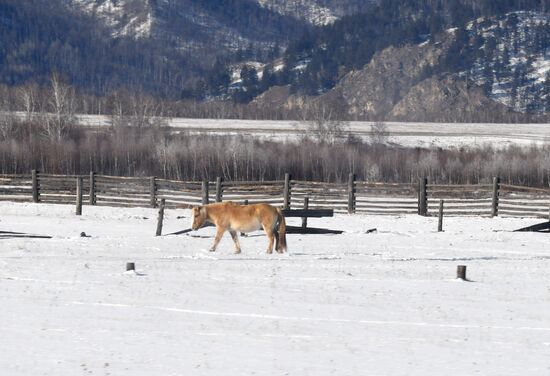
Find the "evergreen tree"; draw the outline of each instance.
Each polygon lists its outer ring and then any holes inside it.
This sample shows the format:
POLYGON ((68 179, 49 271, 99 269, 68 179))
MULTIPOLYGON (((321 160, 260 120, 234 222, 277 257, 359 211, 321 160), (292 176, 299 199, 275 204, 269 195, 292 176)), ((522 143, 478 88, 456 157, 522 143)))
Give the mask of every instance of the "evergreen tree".
POLYGON ((216 96, 224 92, 231 80, 228 69, 226 66, 224 61, 218 58, 207 76, 207 85, 209 90, 211 94, 216 96))

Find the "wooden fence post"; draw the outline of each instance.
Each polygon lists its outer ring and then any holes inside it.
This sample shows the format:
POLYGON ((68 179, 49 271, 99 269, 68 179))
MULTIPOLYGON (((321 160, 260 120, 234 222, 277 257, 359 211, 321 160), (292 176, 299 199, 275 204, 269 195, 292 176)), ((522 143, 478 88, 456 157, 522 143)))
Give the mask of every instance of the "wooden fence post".
MULTIPOLYGON (((304 204, 303 208, 304 210, 308 210, 309 206, 309 197, 305 197, 304 200, 304 204)), ((307 228, 307 217, 302 217, 302 227, 303 229, 307 228)))
POLYGON ((95 172, 91 171, 90 173, 89 182, 89 204, 92 205, 96 205, 96 196, 95 187, 96 183, 95 178, 95 172))
POLYGON ((156 236, 161 236, 162 234, 163 221, 165 205, 165 200, 166 199, 162 198, 160 204, 157 223, 156 236))
POLYGON ((499 195, 500 183, 500 178, 498 177, 494 177, 493 180, 493 184, 492 203, 492 207, 491 216, 493 217, 498 216, 499 195))
POLYGON ((216 182, 216 192, 215 194, 216 198, 216 202, 221 202, 223 193, 222 190, 222 181, 221 177, 217 177, 216 182))
POLYGON ((153 208, 157 207, 157 197, 156 193, 157 193, 156 181, 156 177, 150 177, 150 204, 153 208))
POLYGON ((291 194, 290 179, 290 175, 289 173, 285 173, 284 180, 284 193, 283 191, 284 197, 284 203, 283 208, 286 209, 290 209, 291 203, 291 194))
POLYGON ((80 176, 76 178, 76 215, 80 216, 81 214, 82 216, 82 210, 83 190, 83 178, 80 176))
POLYGON ((427 197, 427 188, 428 180, 427 178, 423 178, 420 182, 419 191, 419 215, 423 216, 427 216, 428 212, 427 197))
POLYGON ((439 207, 439 211, 438 228, 438 232, 442 232, 443 230, 443 212, 444 200, 440 200, 439 207))
POLYGON ((202 205, 207 205, 209 202, 209 193, 208 184, 209 184, 208 180, 203 180, 202 183, 202 189, 201 187, 202 195, 202 205))
POLYGON ((355 212, 355 200, 356 202, 355 193, 355 174, 351 173, 350 172, 348 179, 348 213, 350 214, 354 214, 355 212))
POLYGON ((32 194, 34 204, 39 202, 39 195, 38 176, 38 171, 34 169, 32 171, 32 194))

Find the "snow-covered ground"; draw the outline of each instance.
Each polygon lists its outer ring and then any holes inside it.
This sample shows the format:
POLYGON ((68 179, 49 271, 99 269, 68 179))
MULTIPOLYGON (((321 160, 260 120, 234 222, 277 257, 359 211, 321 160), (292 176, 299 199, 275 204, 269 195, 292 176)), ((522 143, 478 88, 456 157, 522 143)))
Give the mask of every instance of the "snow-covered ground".
MULTIPOLYGON (((385 129, 388 133, 387 143, 411 147, 474 148, 489 145, 495 148, 504 148, 510 146, 550 145, 550 124, 504 124, 482 123, 433 123, 411 122, 385 122, 385 129)), ((174 132, 187 132, 191 134, 211 134, 234 135, 279 141, 299 141, 308 134, 312 136, 313 124, 309 122, 266 120, 201 119, 183 118, 162 118, 162 123, 174 132)), ((349 133, 367 141, 371 139, 373 122, 362 121, 344 122, 343 134, 346 139, 349 133)), ((103 128, 111 126, 111 117, 103 115, 77 115, 76 117, 81 126, 93 128, 103 128)), ((15 112, 15 116, 26 117, 24 112, 15 112)))
MULTIPOLYGON (((0 375, 275 375, 550 375, 550 235, 510 231, 541 220, 465 217, 444 219, 444 233, 436 233, 437 219, 414 216, 382 216, 338 215, 329 219, 310 220, 310 225, 346 230, 343 235, 288 235, 289 251, 286 255, 265 255, 266 238, 259 233, 241 239, 243 254, 234 256, 231 239, 226 233, 217 253, 206 252, 212 241, 214 228, 204 228, 190 235, 154 237, 157 210, 84 207, 83 217, 75 217, 73 206, 0 203, 0 230, 50 235, 53 239, 0 239, 0 375), (467 265, 470 283, 454 279, 458 264, 467 265), (137 273, 124 273, 128 261, 136 262, 137 273), (371 228, 378 228, 376 233, 365 234, 371 228), (83 231, 91 237, 79 237, 83 231)), ((166 210, 165 233, 183 229, 189 226, 189 210, 166 210)))
MULTIPOLYGON (((385 122, 385 128, 389 133, 388 142, 394 144, 413 147, 462 147, 471 148, 489 145, 500 148, 512 145, 525 146, 550 144, 550 124, 491 124, 469 123, 430 123, 408 122, 385 122)), ((273 140, 288 141, 298 140, 309 132, 313 128, 310 123, 293 121, 250 120, 206 119, 172 118, 166 120, 166 125, 177 131, 186 131, 192 133, 199 133, 228 134, 250 136, 273 140)), ((344 129, 345 137, 349 133, 368 141, 371 136, 371 127, 374 122, 350 122, 345 124, 344 129)), ((82 125, 97 127, 102 127, 110 125, 110 120, 108 116, 86 115, 82 115, 78 117, 82 125)))

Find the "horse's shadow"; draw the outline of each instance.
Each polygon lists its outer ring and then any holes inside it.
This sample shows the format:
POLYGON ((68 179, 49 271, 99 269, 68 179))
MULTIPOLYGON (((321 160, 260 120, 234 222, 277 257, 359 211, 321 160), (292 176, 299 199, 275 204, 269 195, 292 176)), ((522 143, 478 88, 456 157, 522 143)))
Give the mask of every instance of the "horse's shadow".
POLYGON ((18 232, 2 231, 0 231, 0 239, 7 239, 22 238, 26 238, 47 239, 51 239, 52 237, 53 236, 44 235, 30 234, 18 232))

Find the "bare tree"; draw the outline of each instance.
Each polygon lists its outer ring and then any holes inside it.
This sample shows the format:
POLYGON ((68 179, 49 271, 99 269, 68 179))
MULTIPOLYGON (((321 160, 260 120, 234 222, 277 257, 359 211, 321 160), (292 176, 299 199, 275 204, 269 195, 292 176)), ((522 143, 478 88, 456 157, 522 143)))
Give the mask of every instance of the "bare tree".
POLYGON ((43 123, 43 127, 45 135, 48 139, 58 141, 63 139, 69 128, 74 123, 75 117, 75 93, 73 88, 63 82, 57 73, 51 76, 50 97, 48 100, 48 109, 51 113, 44 116, 43 123))
POLYGON ((25 119, 28 121, 32 121, 34 114, 37 110, 38 104, 38 88, 36 84, 27 84, 17 88, 17 98, 25 113, 25 119))
POLYGON ((312 120, 308 123, 310 128, 309 132, 317 142, 324 143, 332 145, 339 141, 343 140, 345 136, 345 132, 348 126, 347 122, 337 119, 334 115, 331 108, 324 105, 316 105, 310 114, 312 120))
POLYGON ((387 129, 387 125, 383 122, 376 122, 371 125, 370 135, 369 133, 371 144, 386 144, 389 138, 390 134, 390 133, 387 129))
POLYGON ((141 93, 129 93, 125 91, 118 91, 114 95, 112 114, 112 122, 113 126, 128 126, 142 128, 153 126, 162 126, 169 120, 164 117, 165 107, 165 103, 148 96, 141 93))

